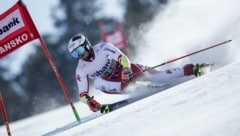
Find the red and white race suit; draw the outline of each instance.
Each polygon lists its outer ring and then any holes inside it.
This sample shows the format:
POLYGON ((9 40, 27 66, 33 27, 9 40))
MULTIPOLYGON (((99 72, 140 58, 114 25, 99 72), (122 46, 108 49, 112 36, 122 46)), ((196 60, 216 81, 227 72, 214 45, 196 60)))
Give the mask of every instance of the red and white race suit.
MULTIPOLYGON (((91 61, 85 61, 81 59, 80 58, 76 69, 76 76, 78 88, 80 95, 85 94, 89 92, 89 79, 93 79, 94 81, 94 86, 95 88, 107 93, 121 93, 123 89, 128 83, 122 83, 121 76, 122 71, 123 67, 120 60, 123 55, 124 55, 119 49, 108 43, 101 43, 94 46, 92 46, 95 56, 91 61)), ((159 71, 158 70, 156 74, 151 74, 147 72, 144 72, 142 77, 141 75, 141 80, 157 82, 168 82, 168 80, 173 78, 174 77, 184 76, 184 70, 181 68, 177 68, 175 69, 169 69, 165 71, 159 71)), ((148 67, 138 64, 131 64, 131 68, 134 76, 136 74, 134 73, 139 73, 148 67)))

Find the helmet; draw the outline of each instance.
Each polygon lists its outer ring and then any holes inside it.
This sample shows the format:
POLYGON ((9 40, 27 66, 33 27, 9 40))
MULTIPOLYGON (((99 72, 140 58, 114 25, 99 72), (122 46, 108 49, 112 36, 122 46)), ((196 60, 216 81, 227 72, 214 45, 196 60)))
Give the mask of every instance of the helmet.
POLYGON ((80 58, 81 56, 82 55, 83 55, 85 51, 90 51, 92 47, 91 46, 90 42, 88 40, 85 36, 81 34, 78 34, 74 36, 69 40, 68 49, 68 50, 74 58, 80 58))

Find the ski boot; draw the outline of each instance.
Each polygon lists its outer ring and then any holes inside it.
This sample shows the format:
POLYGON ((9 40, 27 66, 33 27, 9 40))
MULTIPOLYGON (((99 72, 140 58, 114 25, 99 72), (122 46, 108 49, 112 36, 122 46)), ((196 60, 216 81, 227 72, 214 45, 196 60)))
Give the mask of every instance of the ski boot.
POLYGON ((183 69, 184 69, 184 74, 185 76, 194 75, 197 77, 198 77, 209 72, 210 72, 210 66, 214 64, 210 64, 202 63, 201 64, 197 63, 198 64, 193 65, 195 64, 189 64, 185 65, 183 69))
POLYGON ((193 71, 195 76, 198 77, 210 72, 210 65, 213 65, 211 64, 207 64, 205 63, 199 64, 198 63, 193 66, 193 71))

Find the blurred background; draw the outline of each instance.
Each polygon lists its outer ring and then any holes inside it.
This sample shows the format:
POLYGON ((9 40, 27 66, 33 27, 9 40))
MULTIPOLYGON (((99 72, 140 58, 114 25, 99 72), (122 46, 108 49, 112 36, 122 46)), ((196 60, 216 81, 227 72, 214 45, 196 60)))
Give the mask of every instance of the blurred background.
MULTIPOLYGON (((69 39, 74 35, 78 33, 81 33, 88 37, 89 40, 93 45, 100 42, 111 42, 129 56, 133 62, 138 54, 137 49, 140 42, 144 43, 142 33, 145 33, 147 29, 146 24, 152 21, 159 11, 163 10, 168 3, 168 0, 110 0, 56 0, 49 6, 43 2, 38 5, 35 1, 23 0, 27 7, 41 35, 45 41, 47 46, 53 57, 59 71, 63 78, 66 85, 70 92, 71 97, 74 102, 79 101, 79 96, 76 85, 75 76, 75 68, 77 64, 77 60, 73 59, 68 52, 66 47, 69 39), (48 16, 49 19, 42 19, 42 16, 48 16), (53 26, 45 25, 46 22, 53 26)), ((30 45, 26 45, 20 48, 20 49, 0 60, 0 91, 2 94, 8 116, 9 122, 21 119, 30 116, 68 104, 66 98, 46 57, 38 41, 34 41, 30 45)), ((9 1, 13 6, 16 1, 9 1)), ((3 124, 2 118, 0 118, 0 124, 3 124)), ((5 5, 0 2, 1 8, 5 5)), ((6 10, 11 7, 4 7, 6 10)), ((2 9, 1 14, 4 12, 2 9)))

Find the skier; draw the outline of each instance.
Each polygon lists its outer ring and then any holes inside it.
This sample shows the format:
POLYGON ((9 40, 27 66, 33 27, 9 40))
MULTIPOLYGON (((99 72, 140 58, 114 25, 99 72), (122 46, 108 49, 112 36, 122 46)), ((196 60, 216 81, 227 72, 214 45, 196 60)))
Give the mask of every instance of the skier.
POLYGON ((95 88, 100 90, 106 93, 114 94, 118 94, 123 92, 125 87, 134 79, 139 79, 147 81, 158 82, 167 82, 171 80, 169 79, 193 75, 198 76, 202 74, 202 68, 207 65, 201 65, 197 64, 195 65, 191 64, 187 64, 181 68, 177 68, 169 69, 165 71, 160 71, 153 69, 149 69, 145 72, 142 72, 149 67, 138 64, 131 64, 127 56, 123 54, 120 50, 109 43, 100 43, 92 46, 88 40, 85 36, 81 34, 77 34, 70 39, 68 46, 68 50, 72 56, 78 60, 78 64, 76 70, 76 77, 78 89, 80 96, 80 100, 84 103, 88 105, 91 111, 96 112, 101 108, 101 104, 96 100, 93 97, 89 96, 89 79, 93 79, 93 83, 95 88))

